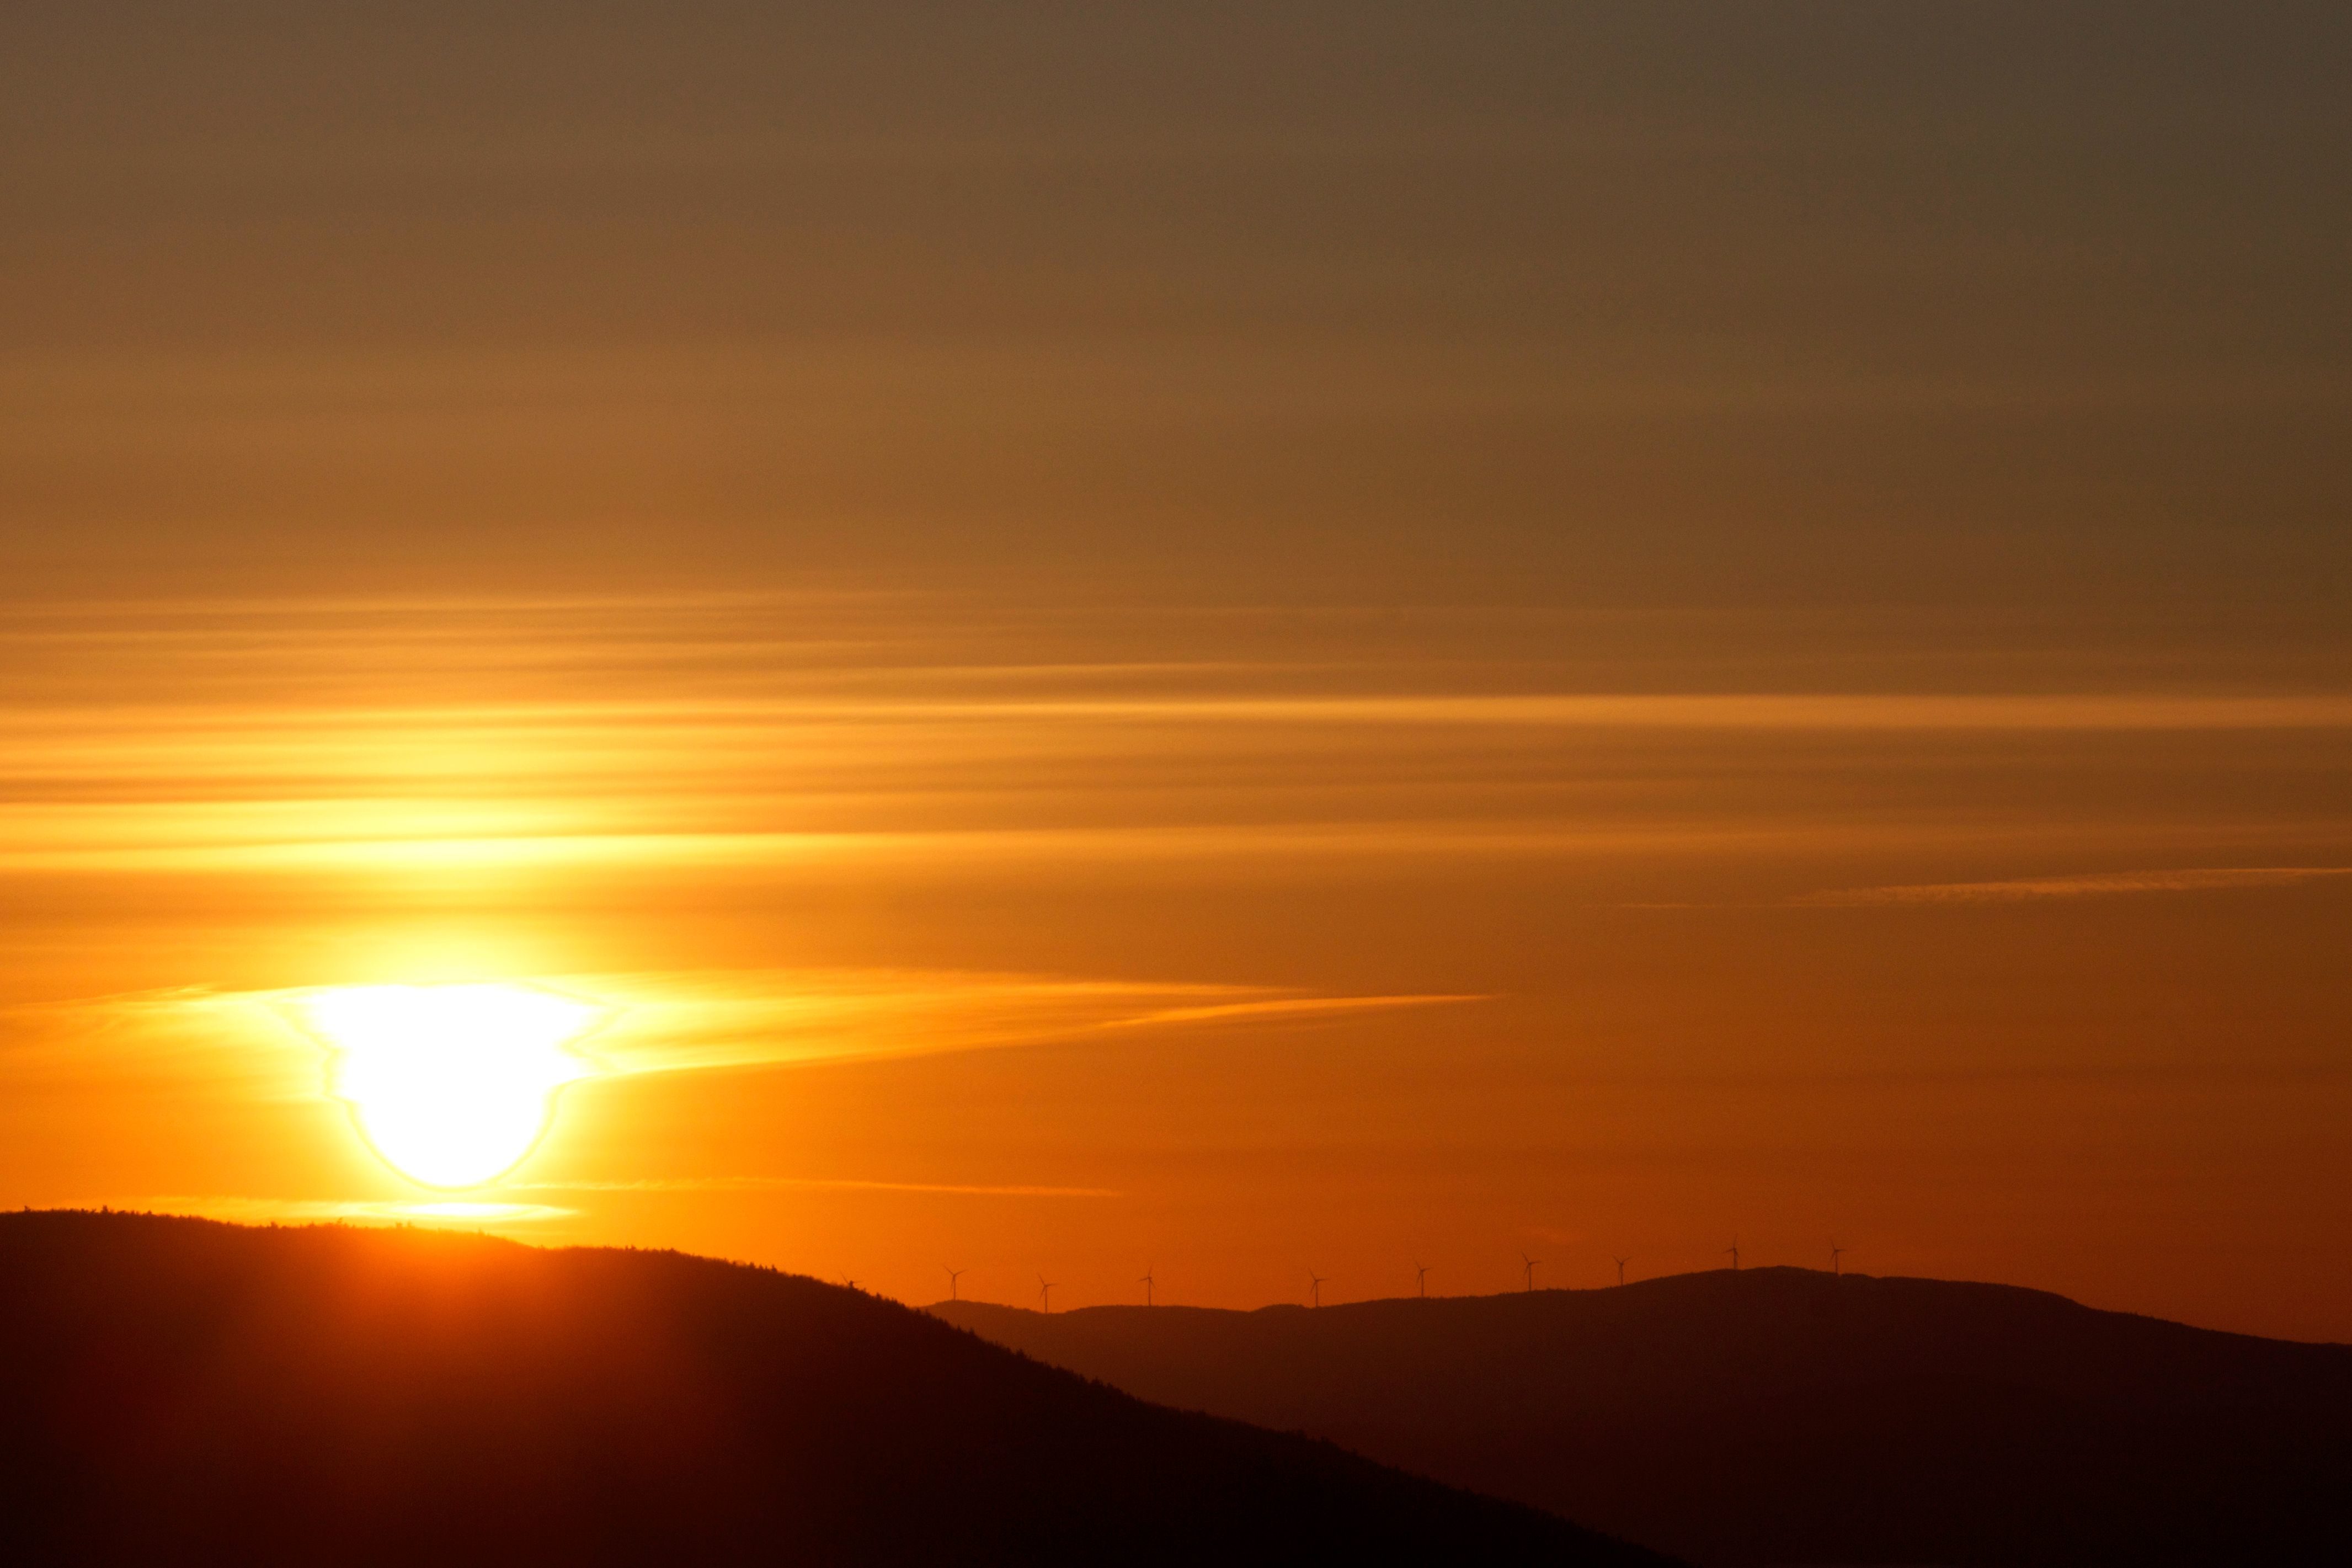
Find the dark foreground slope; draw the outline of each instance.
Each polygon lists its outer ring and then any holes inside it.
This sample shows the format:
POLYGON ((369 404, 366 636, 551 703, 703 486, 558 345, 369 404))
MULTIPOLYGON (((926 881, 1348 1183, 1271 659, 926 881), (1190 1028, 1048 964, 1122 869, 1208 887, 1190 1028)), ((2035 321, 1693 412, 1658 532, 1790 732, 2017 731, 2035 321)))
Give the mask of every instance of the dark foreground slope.
POLYGON ((2045 1293, 2002 1287, 1772 1269, 1688 1275, 1616 1289, 1230 1312, 1161 1307, 1091 1309, 1054 1315, 964 1302, 932 1309, 995 1340, 1153 1400, 1313 1434, 1420 1473, 1538 1505, 1634 1540, 1712 1563, 2339 1563, 2352 1560, 2352 1348, 2263 1341, 2088 1309, 2045 1293))
POLYGON ((1160 1409, 1003 1351, 920 1313, 807 1279, 672 1254, 540 1250, 475 1237, 328 1228, 261 1230, 166 1217, 43 1213, 0 1215, 0 1557, 10 1563, 484 1563, 1268 1562, 1412 1550, 1433 1559, 1622 1564, 1653 1560, 1531 1510, 1457 1493, 1300 1438, 1160 1409))

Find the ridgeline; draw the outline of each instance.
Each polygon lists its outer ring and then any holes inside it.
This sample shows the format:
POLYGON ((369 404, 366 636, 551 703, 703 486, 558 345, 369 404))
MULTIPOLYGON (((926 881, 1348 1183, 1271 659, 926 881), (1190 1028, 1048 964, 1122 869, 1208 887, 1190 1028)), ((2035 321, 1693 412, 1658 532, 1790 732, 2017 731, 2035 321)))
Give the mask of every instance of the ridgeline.
POLYGON ((1051 1315, 977 1302, 942 1303, 930 1310, 1000 1342, 1154 1401, 1325 1437, 1382 1462, 1549 1510, 1705 1563, 2335 1563, 2352 1556, 2344 1524, 2352 1489, 2352 1347, 2272 1342, 2096 1310, 2021 1288, 1775 1268, 1689 1274, 1617 1288, 1228 1311, 1172 1307, 1089 1308, 1051 1315))

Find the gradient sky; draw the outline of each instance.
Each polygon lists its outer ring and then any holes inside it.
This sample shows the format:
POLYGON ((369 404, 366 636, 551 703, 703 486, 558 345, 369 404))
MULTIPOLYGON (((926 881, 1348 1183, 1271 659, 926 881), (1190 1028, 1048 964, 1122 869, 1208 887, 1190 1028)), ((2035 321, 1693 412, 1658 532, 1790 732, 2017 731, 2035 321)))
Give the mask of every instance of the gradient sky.
POLYGON ((934 1300, 959 1266, 965 1294, 1061 1306, 1137 1297, 1227 1304, 1402 1293, 1417 1260, 1449 1291, 1604 1279, 1745 1258, 2010 1280, 2230 1329, 2352 1340, 2352 1000, 2343 979, 2352 891, 2352 22, 2322 5, 33 5, 0 20, 0 1203, 155 1205, 244 1217, 399 1217, 433 1198, 374 1160, 276 1006, 289 992, 369 981, 531 980, 621 1010, 541 1150, 482 1201, 518 1237, 688 1247, 934 1300))

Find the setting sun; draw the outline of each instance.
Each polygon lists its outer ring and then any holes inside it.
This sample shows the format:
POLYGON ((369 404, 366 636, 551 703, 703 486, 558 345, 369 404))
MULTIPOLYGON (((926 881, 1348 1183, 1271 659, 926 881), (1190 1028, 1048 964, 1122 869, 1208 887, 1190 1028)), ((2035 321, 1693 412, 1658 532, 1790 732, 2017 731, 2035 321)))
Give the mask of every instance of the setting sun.
POLYGON ((298 1019, 329 1048, 328 1093, 350 1104, 357 1128, 373 1151, 401 1173, 424 1185, 454 1190, 481 1185, 508 1172, 531 1152, 551 1121, 561 1087, 595 1070, 568 1046, 603 1021, 604 1008, 519 984, 483 984, 429 987, 395 985, 343 988, 315 993, 293 1005, 298 1019))

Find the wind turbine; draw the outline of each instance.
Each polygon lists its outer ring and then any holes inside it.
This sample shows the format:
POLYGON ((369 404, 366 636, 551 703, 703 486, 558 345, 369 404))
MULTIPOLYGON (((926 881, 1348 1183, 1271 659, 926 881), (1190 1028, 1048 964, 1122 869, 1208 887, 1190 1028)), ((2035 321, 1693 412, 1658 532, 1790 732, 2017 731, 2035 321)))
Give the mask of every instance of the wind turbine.
POLYGON ((1429 1269, 1429 1266, 1416 1264, 1417 1296, 1426 1299, 1425 1280, 1429 1269))
POLYGON ((1313 1274, 1310 1269, 1310 1305, 1319 1308, 1319 1285, 1326 1281, 1324 1278, 1313 1274))
POLYGON ((1146 1275, 1140 1278, 1138 1282, 1145 1283, 1147 1290, 1147 1308, 1153 1306, 1153 1289, 1155 1282, 1152 1269, 1148 1267, 1146 1275))
POLYGON ((1734 1271, 1738 1271, 1740 1265, 1740 1250, 1735 1236, 1734 1243, 1726 1251, 1731 1258, 1731 1267, 1734 1271))
POLYGON ((1833 1278, 1842 1272, 1841 1262, 1843 1252, 1846 1249, 1832 1243, 1830 1248, 1832 1264, 1833 1278))
POLYGON ((1631 1261, 1631 1257, 1615 1257, 1612 1255, 1617 1269, 1617 1282, 1620 1287, 1625 1284, 1624 1270, 1627 1263, 1631 1261))
POLYGON ((1532 1259, 1523 1253, 1521 1254, 1525 1273, 1526 1291, 1532 1293, 1532 1278, 1535 1268, 1538 1266, 1540 1260, 1532 1259))
POLYGON ((950 1298, 951 1301, 960 1300, 958 1283, 961 1273, 968 1270, 950 1268, 942 1266, 944 1270, 950 1276, 950 1298))
POLYGON ((1045 1314, 1050 1315, 1050 1291, 1053 1287, 1053 1282, 1046 1281, 1041 1273, 1039 1278, 1042 1310, 1045 1314))

